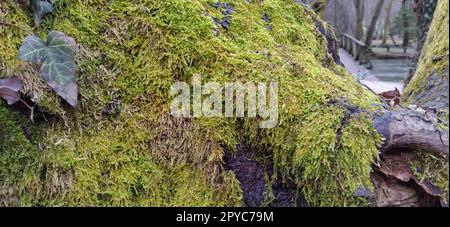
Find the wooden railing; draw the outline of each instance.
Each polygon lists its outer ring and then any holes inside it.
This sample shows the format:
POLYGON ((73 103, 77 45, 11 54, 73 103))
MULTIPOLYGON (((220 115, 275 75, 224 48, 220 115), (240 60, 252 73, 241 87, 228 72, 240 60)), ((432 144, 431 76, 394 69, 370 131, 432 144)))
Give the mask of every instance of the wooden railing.
POLYGON ((341 48, 345 49, 349 54, 355 58, 355 60, 360 62, 360 64, 367 64, 367 68, 372 69, 373 67, 369 57, 369 49, 366 45, 366 44, 352 36, 344 33, 345 34, 341 34, 340 45, 341 43, 341 48))

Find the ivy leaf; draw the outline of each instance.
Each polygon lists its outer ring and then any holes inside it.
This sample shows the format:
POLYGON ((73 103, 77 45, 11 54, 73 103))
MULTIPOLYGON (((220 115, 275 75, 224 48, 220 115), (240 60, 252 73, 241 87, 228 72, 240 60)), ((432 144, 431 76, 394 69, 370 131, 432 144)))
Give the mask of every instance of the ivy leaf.
POLYGON ((78 89, 75 77, 75 61, 76 43, 74 39, 66 36, 63 32, 51 31, 46 42, 35 36, 30 36, 26 37, 19 51, 19 58, 22 60, 40 65, 40 76, 53 90, 73 107, 75 108, 77 104, 78 89))
POLYGON ((8 105, 12 105, 19 101, 20 101, 20 95, 18 91, 19 91, 23 88, 23 84, 19 77, 13 77, 9 78, 0 80, 0 97, 1 97, 7 101, 8 105))
POLYGON ((52 4, 44 0, 31 0, 31 7, 33 11, 34 19, 36 26, 39 26, 42 20, 45 15, 52 12, 53 11, 53 7, 52 4))

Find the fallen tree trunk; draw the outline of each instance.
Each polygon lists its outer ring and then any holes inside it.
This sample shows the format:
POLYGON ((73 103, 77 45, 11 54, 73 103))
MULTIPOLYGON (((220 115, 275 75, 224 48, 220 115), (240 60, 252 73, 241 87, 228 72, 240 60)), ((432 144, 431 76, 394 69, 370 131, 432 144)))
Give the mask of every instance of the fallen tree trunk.
POLYGON ((448 130, 441 129, 437 124, 437 119, 423 112, 413 111, 415 110, 402 109, 404 110, 398 110, 386 111, 385 113, 377 114, 374 119, 374 127, 385 139, 383 146, 381 148, 381 153, 398 148, 406 148, 411 150, 415 150, 429 152, 439 157, 448 159, 449 155, 449 137, 448 130))
POLYGON ((383 152, 380 163, 374 167, 375 172, 371 175, 376 188, 378 206, 448 206, 449 194, 448 176, 449 172, 449 124, 448 119, 449 107, 448 96, 449 86, 448 82, 449 62, 449 44, 448 15, 449 1, 440 1, 428 0, 426 1, 415 1, 418 5, 418 13, 421 17, 421 31, 419 43, 421 50, 414 76, 407 85, 403 98, 404 105, 413 105, 415 110, 406 110, 388 111, 375 117, 374 126, 386 139, 381 151, 383 152), (431 21, 437 3, 437 8, 428 33, 425 37, 425 34, 431 21), (436 203, 439 199, 441 203, 436 203))
MULTIPOLYGON (((44 31, 57 29, 74 38, 81 45, 77 58, 77 80, 80 90, 80 102, 76 110, 71 109, 50 91, 29 66, 18 59, 17 52, 27 32, 11 27, 0 26, 1 76, 18 75, 25 83, 24 95, 31 94, 39 109, 34 125, 12 112, 4 103, 0 104, 0 206, 243 206, 243 196, 254 193, 243 189, 241 179, 254 179, 259 186, 247 188, 269 196, 273 187, 262 186, 262 178, 268 184, 290 183, 294 191, 288 193, 277 184, 272 194, 290 194, 283 201, 290 201, 294 194, 302 194, 310 206, 364 206, 368 204, 357 196, 359 189, 372 186, 370 175, 373 163, 380 154, 380 146, 385 153, 398 147, 425 148, 425 152, 449 156, 442 150, 449 144, 436 129, 436 125, 413 112, 384 109, 384 115, 375 113, 373 106, 382 104, 378 97, 363 87, 339 65, 333 35, 313 11, 291 1, 269 1, 263 2, 235 1, 231 4, 213 4, 205 0, 142 0, 87 3, 83 1, 56 0, 51 23, 41 23, 44 31), (259 129, 260 118, 176 118, 170 114, 171 85, 177 82, 190 83, 194 74, 204 75, 204 80, 218 82, 264 82, 279 81, 279 124, 273 129, 259 129), (224 151, 239 152, 238 144, 246 144, 255 151, 238 157, 238 175, 226 169, 224 151), (251 156, 271 169, 265 173, 265 166, 252 162, 248 171, 245 161, 251 156), (239 175, 258 174, 249 178, 239 175), (424 142, 421 135, 430 140, 424 142)), ((1 1, 0 6, 6 21, 32 30, 27 8, 13 1, 1 1)), ((262 195, 251 204, 261 205, 262 195)))
POLYGON ((377 114, 374 119, 374 127, 385 139, 383 146, 380 149, 380 160, 373 166, 374 172, 370 175, 375 187, 374 196, 375 206, 390 207, 411 207, 448 206, 448 185, 442 181, 448 178, 449 144, 449 135, 448 129, 440 127, 436 118, 423 110, 420 111, 405 109, 399 110, 387 110, 383 113, 377 114), (433 173, 423 174, 423 169, 432 168, 433 173))

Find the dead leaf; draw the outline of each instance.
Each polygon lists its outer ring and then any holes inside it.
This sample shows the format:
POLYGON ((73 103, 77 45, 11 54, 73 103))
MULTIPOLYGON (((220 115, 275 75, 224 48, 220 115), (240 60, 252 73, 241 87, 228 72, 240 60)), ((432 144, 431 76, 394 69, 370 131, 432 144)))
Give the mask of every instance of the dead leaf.
POLYGON ((4 98, 8 104, 8 105, 12 105, 19 101, 20 101, 20 95, 19 91, 23 88, 23 84, 19 77, 13 77, 9 78, 0 80, 0 97, 4 98))

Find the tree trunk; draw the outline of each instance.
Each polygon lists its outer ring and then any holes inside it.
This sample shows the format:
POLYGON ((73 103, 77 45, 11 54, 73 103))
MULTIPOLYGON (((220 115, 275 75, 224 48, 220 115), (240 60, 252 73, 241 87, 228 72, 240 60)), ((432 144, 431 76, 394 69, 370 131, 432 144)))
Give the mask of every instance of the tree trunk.
POLYGON ((391 40, 393 43, 393 45, 397 47, 398 45, 393 34, 388 35, 390 36, 391 40))
MULTIPOLYGON (((437 15, 431 24, 427 37, 427 39, 422 50, 420 58, 417 64, 417 69, 411 81, 407 86, 404 93, 404 101, 411 104, 414 104, 438 114, 443 114, 448 113, 449 98, 448 94, 449 88, 448 80, 449 69, 448 38, 449 34, 447 25, 448 17, 448 1, 443 1, 438 3, 439 9, 435 10, 437 15)), ((442 122, 448 125, 448 118, 442 122)))
MULTIPOLYGON (((43 83, 33 66, 20 61, 16 55, 27 33, 14 27, 0 25, 1 77, 16 75, 24 82, 23 97, 31 96, 36 105, 35 122, 31 122, 0 100, 0 206, 231 206, 254 205, 365 206, 370 202, 365 189, 373 187, 371 172, 387 173, 389 169, 373 167, 380 155, 385 159, 397 149, 431 154, 448 161, 448 128, 443 128, 435 117, 421 111, 387 107, 378 96, 362 86, 338 64, 336 41, 329 28, 310 10, 302 10, 303 5, 290 1, 272 1, 237 4, 228 13, 232 16, 250 16, 253 20, 233 20, 226 26, 213 23, 226 18, 212 18, 223 13, 222 5, 206 6, 205 1, 153 0, 130 0, 92 3, 84 1, 57 0, 49 23, 42 23, 42 31, 60 30, 77 41, 79 48, 76 59, 80 104, 73 110, 43 83), (272 128, 259 128, 268 116, 196 117, 177 117, 171 111, 175 97, 170 92, 182 83, 187 90, 188 110, 199 104, 207 110, 209 100, 202 85, 208 82, 221 85, 234 82, 245 83, 277 84, 278 88, 267 95, 277 101, 272 110, 259 109, 259 114, 269 113, 278 123, 272 128), (266 9, 277 9, 269 12, 264 21, 280 31, 276 33, 262 24, 260 13, 266 9), (193 101, 191 91, 199 91, 200 102, 193 101), (205 9, 215 13, 206 16, 205 9), (269 18, 284 18, 283 22, 269 18)), ((5 21, 32 29, 28 10, 13 2, 0 1, 5 21)), ((429 46, 444 39, 439 35, 449 35, 441 26, 448 20, 448 15, 440 13, 447 20, 434 22, 429 46)), ((439 62, 439 52, 424 55, 424 62, 439 62)), ((448 1, 441 1, 439 10, 448 13, 448 1)), ((384 181, 374 181, 378 189, 387 187, 384 181)), ((448 47, 442 59, 448 61, 448 47)), ((435 192, 428 185, 422 190, 435 192)), ((225 96, 220 88, 216 95, 225 96)), ((431 46, 428 50, 442 50, 431 46)))
POLYGON ((402 0, 402 7, 403 15, 402 13, 403 26, 405 30, 403 36, 403 46, 405 54, 409 46, 410 38, 409 39, 410 34, 409 29, 409 22, 407 16, 407 11, 408 7, 407 4, 407 0, 402 0))
POLYGON ((365 8, 364 1, 362 0, 354 0, 355 7, 356 11, 356 31, 355 38, 362 41, 364 37, 364 29, 363 31, 364 21, 365 8))
POLYGON ((367 47, 370 48, 371 45, 373 40, 374 34, 379 17, 384 4, 384 0, 379 0, 376 7, 375 11, 372 17, 370 25, 367 33, 365 42, 367 47))
POLYGON ((377 205, 388 206, 433 206, 437 205, 448 206, 449 197, 448 192, 448 183, 436 188, 437 182, 445 182, 448 177, 448 156, 449 150, 448 146, 449 140, 448 130, 449 126, 448 120, 449 106, 449 50, 448 41, 449 37, 448 22, 449 1, 439 1, 434 18, 432 22, 417 65, 417 69, 411 81, 407 86, 403 95, 403 101, 404 105, 414 104, 415 114, 404 110, 389 113, 383 116, 393 119, 386 121, 379 119, 375 119, 375 126, 383 135, 383 129, 387 127, 391 130, 384 131, 384 135, 387 139, 384 146, 395 151, 395 155, 391 152, 384 155, 382 163, 376 168, 372 177, 377 189, 377 205), (414 172, 418 169, 431 169, 437 173, 442 173, 437 177, 431 177, 426 174, 425 180, 415 176, 414 172), (420 151, 432 151, 432 156, 424 159, 420 151), (411 183, 416 186, 414 190, 410 187, 404 186, 411 183), (419 139, 413 134, 417 133, 422 134, 419 139), (388 127, 385 122, 390 122, 388 127), (436 161, 425 161, 432 159, 436 161), (398 139, 402 141, 397 143, 398 139))
POLYGON ((438 2, 438 0, 415 0, 415 10, 419 26, 419 30, 416 53, 412 61, 413 63, 413 67, 410 71, 408 78, 405 80, 405 84, 408 84, 410 82, 416 71, 416 67, 424 44, 426 40, 429 27, 434 17, 434 13, 438 2))
POLYGON ((385 139, 384 144, 381 148, 381 153, 400 148, 404 148, 421 151, 427 151, 440 158, 448 159, 449 155, 449 136, 448 131, 443 131, 436 122, 433 122, 434 118, 419 111, 412 111, 404 108, 403 110, 387 111, 385 113, 378 115, 374 118, 374 126, 377 130, 385 139))
POLYGON ((429 27, 434 17, 434 12, 436 8, 438 1, 439 0, 415 0, 415 10, 419 27, 419 34, 417 50, 420 52, 426 40, 427 35, 426 35, 429 29, 429 27))
POLYGON ((316 0, 310 5, 312 5, 312 9, 316 12, 317 15, 322 18, 324 17, 324 13, 327 6, 329 2, 329 0, 316 0))
POLYGON ((390 18, 393 4, 393 0, 389 0, 389 4, 387 9, 386 16, 384 23, 384 26, 382 38, 382 45, 387 45, 387 39, 390 31, 390 18))

